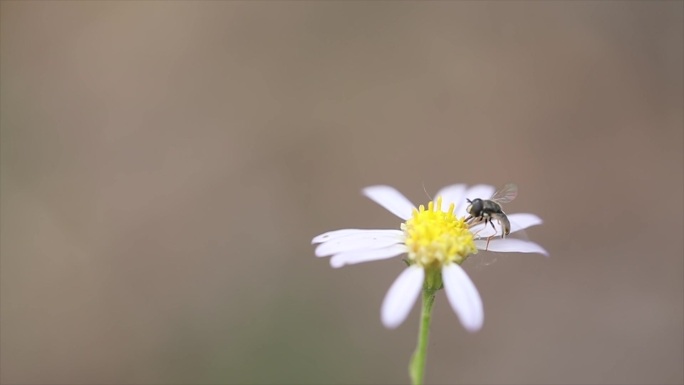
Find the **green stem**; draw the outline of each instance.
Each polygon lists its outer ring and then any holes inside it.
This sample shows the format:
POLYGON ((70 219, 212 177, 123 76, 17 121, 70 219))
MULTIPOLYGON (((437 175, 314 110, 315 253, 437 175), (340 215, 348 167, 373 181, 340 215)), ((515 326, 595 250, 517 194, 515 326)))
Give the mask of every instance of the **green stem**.
POLYGON ((426 362, 428 341, 431 318, 431 313, 435 298, 435 290, 424 287, 422 294, 422 308, 420 325, 418 339, 418 343, 415 351, 412 357, 409 368, 409 372, 411 379, 413 385, 422 385, 424 382, 424 377, 426 362))

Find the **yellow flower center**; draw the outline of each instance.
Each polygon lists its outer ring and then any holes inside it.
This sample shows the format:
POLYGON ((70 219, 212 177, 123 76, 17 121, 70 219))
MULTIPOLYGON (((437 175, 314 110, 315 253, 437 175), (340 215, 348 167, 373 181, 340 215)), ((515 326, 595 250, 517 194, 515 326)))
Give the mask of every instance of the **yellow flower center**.
POLYGON ((437 197, 436 203, 429 201, 427 210, 422 204, 418 209, 414 209, 412 217, 405 222, 401 227, 406 236, 405 244, 409 247, 408 256, 410 261, 426 268, 431 267, 440 267, 448 262, 462 263, 468 256, 477 252, 477 248, 473 240, 473 236, 463 218, 457 218, 454 213, 454 203, 450 204, 449 208, 446 212, 442 212, 442 197, 437 197))

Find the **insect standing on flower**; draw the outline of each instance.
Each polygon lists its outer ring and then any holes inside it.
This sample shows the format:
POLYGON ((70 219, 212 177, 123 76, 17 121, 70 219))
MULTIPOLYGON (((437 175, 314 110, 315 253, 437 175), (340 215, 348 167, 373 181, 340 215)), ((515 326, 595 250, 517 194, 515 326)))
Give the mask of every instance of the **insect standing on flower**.
POLYGON ((485 226, 490 223, 495 232, 489 239, 496 235, 496 227, 494 225, 493 220, 495 219, 500 223, 502 239, 510 233, 511 226, 507 216, 502 209, 501 204, 510 203, 517 195, 517 185, 509 183, 496 192, 491 198, 487 199, 478 198, 471 200, 467 199, 469 205, 466 209, 469 215, 465 220, 471 227, 484 222, 485 226))

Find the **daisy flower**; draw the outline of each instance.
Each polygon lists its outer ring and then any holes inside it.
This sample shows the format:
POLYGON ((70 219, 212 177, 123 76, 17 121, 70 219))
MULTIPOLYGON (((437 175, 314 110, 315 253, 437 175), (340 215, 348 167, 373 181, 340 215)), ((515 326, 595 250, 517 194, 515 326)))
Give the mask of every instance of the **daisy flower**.
MULTIPOLYGON (((315 250, 316 257, 330 257, 331 267, 337 268, 347 265, 392 258, 404 255, 408 266, 393 283, 385 296, 381 310, 381 320, 387 328, 396 328, 405 320, 423 289, 433 292, 444 287, 449 302, 464 328, 472 333, 481 329, 484 318, 482 301, 476 287, 460 265, 465 259, 481 250, 496 252, 515 252, 548 254, 542 247, 533 242, 497 236, 490 239, 497 231, 482 224, 470 227, 466 221, 468 201, 477 198, 489 199, 494 193, 494 187, 487 185, 476 185, 469 188, 462 183, 443 188, 438 193, 435 200, 417 208, 403 195, 393 187, 380 185, 364 188, 363 194, 403 220, 399 229, 344 229, 324 233, 313 238, 312 243, 318 245, 315 250)), ((532 213, 506 214, 511 223, 511 233, 542 223, 541 219, 532 213)))

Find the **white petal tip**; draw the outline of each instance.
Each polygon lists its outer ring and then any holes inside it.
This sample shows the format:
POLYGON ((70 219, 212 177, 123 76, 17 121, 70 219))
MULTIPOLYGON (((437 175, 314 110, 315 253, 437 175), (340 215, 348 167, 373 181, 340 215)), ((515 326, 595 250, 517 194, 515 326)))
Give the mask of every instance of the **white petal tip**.
POLYGON ((334 239, 334 234, 337 232, 341 232, 339 231, 331 231, 319 235, 313 238, 311 242, 313 244, 318 244, 334 239))
POLYGON ((356 234, 363 232, 363 230, 355 229, 342 229, 330 231, 320 234, 312 239, 312 244, 323 243, 331 240, 340 238, 356 234))
POLYGON ((476 324, 472 324, 468 325, 464 324, 463 326, 467 332, 471 333, 475 333, 480 331, 482 329, 483 323, 481 320, 480 322, 476 324))
POLYGON ((397 278, 388 291, 383 302, 381 309, 381 319, 384 326, 389 329, 395 329, 404 322, 414 305, 421 291, 424 277, 424 269, 414 265, 404 270, 397 278))
POLYGON ((331 258, 330 263, 331 267, 334 268, 339 268, 344 266, 345 265, 344 261, 339 259, 333 258, 331 258))
POLYGON ((367 197, 397 216, 405 220, 411 217, 414 207, 413 205, 406 197, 393 187, 385 185, 368 186, 361 191, 367 197))
POLYGON ((395 189, 394 188, 388 185, 372 185, 374 186, 369 186, 362 189, 361 191, 363 195, 369 198, 374 200, 374 196, 376 196, 376 194, 381 194, 389 192, 387 191, 392 191, 395 189))
POLYGON ((393 322, 393 320, 387 320, 383 318, 382 321, 383 324, 385 328, 392 330, 397 328, 403 322, 393 322))
POLYGON ((448 301, 465 329, 470 332, 475 332, 481 329, 484 318, 484 313, 481 298, 475 286, 463 269, 458 265, 453 263, 447 265, 442 268, 442 274, 444 286, 448 301))
POLYGON ((329 236, 326 234, 322 234, 315 237, 311 240, 311 244, 316 244, 321 243, 327 240, 328 240, 329 236))
POLYGON ((321 251, 322 249, 322 244, 319 244, 314 251, 314 255, 317 257, 324 257, 329 255, 330 254, 326 254, 321 251))
POLYGON ((391 188, 391 186, 385 185, 371 185, 373 186, 368 186, 362 189, 362 192, 365 194, 369 193, 367 192, 371 192, 374 190, 380 189, 391 188))

